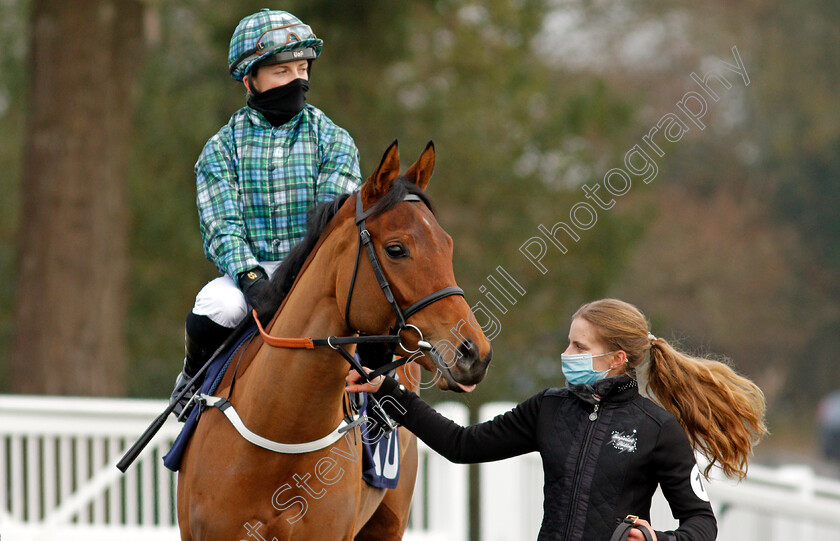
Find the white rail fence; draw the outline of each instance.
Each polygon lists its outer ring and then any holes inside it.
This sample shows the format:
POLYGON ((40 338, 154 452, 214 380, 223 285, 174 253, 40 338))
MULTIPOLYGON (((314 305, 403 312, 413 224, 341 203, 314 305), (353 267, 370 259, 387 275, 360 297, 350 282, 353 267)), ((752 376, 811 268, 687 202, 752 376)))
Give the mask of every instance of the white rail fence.
MULTIPOLYGON (((68 540, 179 540, 174 509, 176 477, 162 466, 162 458, 181 427, 172 418, 125 475, 114 464, 165 405, 164 401, 8 396, 0 399, 0 537, 5 541, 68 540)), ((809 468, 797 467, 771 469, 753 466, 746 481, 738 485, 714 478, 708 487, 719 522, 719 540, 840 539, 840 481, 817 478, 809 468)), ((480 466, 481 541, 512 541, 536 538, 542 515, 542 470, 539 457, 535 454, 480 466)), ((406 541, 466 541, 468 537, 468 469, 444 460, 421 444, 419 472, 406 541)), ((677 526, 661 496, 657 496, 651 518, 656 528, 665 529, 677 526)), ((463 425, 469 416, 462 404, 438 404, 438 410, 463 425)), ((514 404, 496 403, 483 406, 480 416, 487 419, 510 408, 514 404)))
MULTIPOLYGON (((15 396, 0 396, 0 537, 3 541, 144 540, 179 540, 175 510, 176 476, 162 465, 162 459, 182 426, 171 417, 133 465, 123 475, 115 466, 125 451, 166 406, 165 401, 15 396)), ((407 541, 467 540, 468 471, 462 466, 452 464, 423 447, 407 541)), ((460 404, 443 405, 439 409, 453 420, 465 424, 469 413, 460 404)))
POLYGON ((166 405, 159 401, 7 396, 0 398, 0 532, 8 540, 65 539, 178 539, 174 514, 174 476, 163 467, 161 459, 179 430, 177 423, 168 422, 125 476, 114 466, 123 453, 166 405))

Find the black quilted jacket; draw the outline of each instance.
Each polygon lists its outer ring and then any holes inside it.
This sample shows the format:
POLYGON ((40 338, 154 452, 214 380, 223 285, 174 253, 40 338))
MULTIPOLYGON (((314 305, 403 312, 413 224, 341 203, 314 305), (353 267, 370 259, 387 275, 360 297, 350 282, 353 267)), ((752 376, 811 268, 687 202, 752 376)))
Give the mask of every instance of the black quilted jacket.
POLYGON ((659 484, 681 526, 673 532, 656 532, 659 541, 679 540, 710 541, 716 538, 717 526, 687 436, 674 416, 638 393, 637 383, 626 376, 618 376, 587 385, 546 389, 490 421, 464 428, 440 415, 415 394, 388 377, 374 396, 381 400, 390 394, 402 407, 398 409, 388 398, 382 402, 385 410, 441 455, 454 462, 474 463, 498 460, 535 451, 541 454, 544 470, 544 515, 538 540, 569 541, 607 541, 622 518, 630 514, 649 520, 651 498, 659 484))

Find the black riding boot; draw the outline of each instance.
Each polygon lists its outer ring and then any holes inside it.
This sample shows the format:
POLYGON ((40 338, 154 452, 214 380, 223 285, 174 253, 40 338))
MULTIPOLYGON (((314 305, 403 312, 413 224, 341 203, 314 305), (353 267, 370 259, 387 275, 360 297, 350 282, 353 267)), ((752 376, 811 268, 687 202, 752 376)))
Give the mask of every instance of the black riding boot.
MULTIPOLYGON (((213 355, 219 347, 233 330, 213 322, 209 317, 190 312, 187 317, 185 339, 185 357, 182 372, 176 377, 175 386, 169 402, 174 402, 193 377, 213 355)), ((184 394, 174 407, 173 412, 180 421, 184 421, 188 415, 191 408, 185 408, 194 394, 202 384, 203 376, 192 383, 188 392, 184 394)))

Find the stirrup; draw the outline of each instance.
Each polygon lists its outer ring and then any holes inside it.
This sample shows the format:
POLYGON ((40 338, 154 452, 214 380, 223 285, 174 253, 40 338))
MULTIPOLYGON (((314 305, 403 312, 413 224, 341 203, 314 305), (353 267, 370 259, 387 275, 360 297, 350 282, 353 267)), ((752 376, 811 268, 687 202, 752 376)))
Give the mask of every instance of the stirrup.
MULTIPOLYGON (((187 394, 182 397, 177 402, 173 408, 173 413, 179 422, 184 422, 192 408, 193 399, 197 393, 198 388, 192 388, 192 394, 187 394)), ((192 378, 187 373, 183 368, 176 378, 174 389, 170 397, 170 404, 174 402, 176 398, 184 389, 189 383, 192 378)))
POLYGON ((383 431, 384 435, 387 437, 394 431, 399 428, 400 424, 388 415, 384 408, 379 402, 369 394, 368 396, 369 400, 368 407, 372 409, 375 414, 373 419, 383 431))
POLYGON ((200 397, 200 393, 196 389, 192 395, 183 406, 180 414, 176 414, 176 418, 178 422, 185 422, 189 416, 193 408, 197 404, 204 401, 200 397))

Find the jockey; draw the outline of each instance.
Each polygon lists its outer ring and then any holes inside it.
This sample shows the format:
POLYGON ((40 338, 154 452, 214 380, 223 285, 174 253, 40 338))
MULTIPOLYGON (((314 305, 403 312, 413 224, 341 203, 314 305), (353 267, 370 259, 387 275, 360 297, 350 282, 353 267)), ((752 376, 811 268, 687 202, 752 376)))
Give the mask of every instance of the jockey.
MULTIPOLYGON (((241 20, 234 31, 230 44, 228 61, 231 76, 244 84, 248 92, 247 105, 234 113, 227 124, 207 142, 195 166, 198 213, 206 257, 224 274, 203 286, 186 321, 186 354, 182 371, 177 378, 172 401, 248 313, 254 307, 261 318, 270 317, 272 307, 264 306, 261 295, 269 286, 270 277, 293 246, 304 237, 308 214, 317 204, 358 189, 361 183, 358 151, 352 137, 318 109, 305 103, 312 62, 319 57, 324 42, 296 17, 287 12, 264 9, 241 20)), ((179 417, 189 397, 189 392, 174 409, 179 417)))

